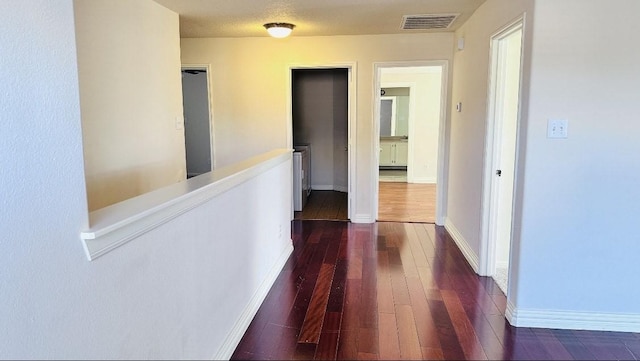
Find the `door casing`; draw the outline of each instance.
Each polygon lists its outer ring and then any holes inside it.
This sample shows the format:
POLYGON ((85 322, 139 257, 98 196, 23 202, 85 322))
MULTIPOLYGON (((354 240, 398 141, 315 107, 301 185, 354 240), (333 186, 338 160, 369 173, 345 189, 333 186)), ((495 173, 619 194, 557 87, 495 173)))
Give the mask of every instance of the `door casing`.
MULTIPOLYGON (((480 251, 478 273, 484 276, 493 276, 496 268, 496 250, 497 242, 496 238, 498 223, 505 220, 498 220, 500 192, 510 192, 514 194, 518 171, 518 152, 520 140, 520 131, 522 80, 522 69, 524 34, 524 15, 496 32, 491 38, 491 53, 488 95, 487 122, 485 141, 484 168, 482 194, 481 244, 480 251), (503 141, 501 131, 503 121, 501 113, 505 105, 503 93, 505 84, 501 84, 500 76, 504 70, 500 42, 518 31, 522 32, 520 55, 520 68, 518 94, 518 107, 516 123, 514 163, 513 167, 514 173, 513 184, 501 185, 495 171, 499 169, 500 149, 503 141)), ((508 220, 510 228, 513 231, 513 217, 514 201, 512 201, 509 211, 511 215, 508 220)), ((511 267, 509 267, 508 276, 511 280, 511 267)), ((510 246, 513 239, 513 234, 511 230, 510 246)), ((507 291, 507 300, 509 295, 507 291)))

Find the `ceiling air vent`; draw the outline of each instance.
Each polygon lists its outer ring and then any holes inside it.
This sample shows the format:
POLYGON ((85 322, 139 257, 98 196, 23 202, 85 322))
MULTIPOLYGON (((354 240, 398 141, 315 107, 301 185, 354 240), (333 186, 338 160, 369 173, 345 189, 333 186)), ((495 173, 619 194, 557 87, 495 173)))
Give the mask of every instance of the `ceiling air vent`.
POLYGON ((459 14, 430 14, 426 15, 407 15, 403 16, 403 21, 400 29, 407 30, 420 30, 443 29, 447 29, 453 22, 457 18, 459 14))

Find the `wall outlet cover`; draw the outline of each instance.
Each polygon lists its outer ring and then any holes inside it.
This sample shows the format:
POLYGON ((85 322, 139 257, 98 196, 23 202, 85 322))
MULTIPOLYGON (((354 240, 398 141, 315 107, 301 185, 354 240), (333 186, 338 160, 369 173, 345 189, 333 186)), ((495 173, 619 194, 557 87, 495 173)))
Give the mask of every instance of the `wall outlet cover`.
POLYGON ((556 139, 564 139, 568 138, 568 120, 564 119, 548 119, 547 138, 556 139))

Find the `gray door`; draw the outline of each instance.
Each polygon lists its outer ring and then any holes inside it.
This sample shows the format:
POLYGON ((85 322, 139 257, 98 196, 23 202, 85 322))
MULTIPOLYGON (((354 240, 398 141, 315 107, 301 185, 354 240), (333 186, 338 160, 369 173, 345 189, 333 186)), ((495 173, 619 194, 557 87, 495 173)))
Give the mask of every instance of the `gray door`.
POLYGON ((185 123, 185 141, 187 172, 187 178, 212 171, 211 162, 211 140, 208 87, 206 70, 184 69, 182 73, 183 103, 185 123))
POLYGON ((387 136, 391 136, 391 129, 392 111, 393 101, 389 99, 382 99, 380 105, 380 136, 383 137, 387 136))

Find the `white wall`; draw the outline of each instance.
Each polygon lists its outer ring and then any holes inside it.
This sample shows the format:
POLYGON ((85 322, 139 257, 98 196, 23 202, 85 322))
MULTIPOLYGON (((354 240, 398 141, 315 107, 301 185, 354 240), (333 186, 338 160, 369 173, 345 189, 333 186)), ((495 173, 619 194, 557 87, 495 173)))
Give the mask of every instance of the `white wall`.
POLYGON ((486 113, 488 56, 490 36, 525 11, 522 103, 515 201, 508 316, 515 325, 541 327, 603 329, 638 332, 640 328, 640 289, 634 286, 633 275, 639 272, 636 259, 640 247, 634 236, 640 193, 636 185, 640 179, 640 145, 635 136, 640 130, 636 121, 640 96, 636 86, 640 80, 640 52, 628 43, 628 34, 640 31, 634 15, 640 11, 640 4, 632 0, 588 2, 576 0, 557 1, 521 1, 487 0, 455 36, 465 36, 465 49, 455 53, 452 103, 463 101, 463 112, 451 114, 450 162, 447 223, 462 242, 462 247, 471 258, 479 256, 481 188, 486 113), (569 119, 569 138, 562 140, 547 139, 547 120, 551 119, 569 119))
POLYGON ((374 148, 374 140, 378 135, 374 134, 373 100, 374 96, 374 62, 433 60, 448 60, 452 58, 453 44, 453 35, 449 33, 435 34, 313 37, 291 37, 284 39, 266 38, 232 38, 182 39, 182 62, 187 63, 206 63, 212 66, 213 105, 216 128, 215 132, 217 160, 222 164, 231 162, 275 148, 287 147, 289 141, 287 131, 290 120, 289 90, 290 86, 289 67, 303 65, 323 65, 355 63, 356 94, 352 100, 356 111, 357 125, 351 132, 357 139, 357 149, 354 149, 357 172, 355 182, 358 191, 354 199, 355 207, 352 211, 356 219, 376 220, 372 203, 374 186, 371 180, 374 169, 378 166, 374 162, 378 150, 374 148), (247 140, 241 145, 236 144, 239 138, 247 140))
POLYGON ((181 120, 183 115, 180 70, 179 30, 178 15, 150 0, 139 1, 117 0, 75 0, 81 109, 82 114, 86 177, 89 208, 94 210, 185 179, 186 175, 184 129, 176 129, 176 118, 181 120))
POLYGON ((631 326, 640 332, 640 291, 635 277, 640 271, 637 259, 640 249, 637 234, 637 217, 640 212, 640 167, 639 116, 640 51, 630 40, 630 35, 640 32, 637 16, 640 11, 640 3, 634 0, 592 1, 567 0, 563 1, 536 1, 533 29, 534 33, 531 66, 530 101, 527 115, 526 154, 521 200, 520 249, 518 253, 520 273, 515 302, 519 310, 572 310, 584 318, 619 315, 618 327, 631 326), (549 118, 569 120, 568 139, 555 140, 546 138, 547 122, 549 118), (579 16, 565 16, 578 11, 579 16))
POLYGON ((88 225, 82 150, 82 137, 72 0, 25 0, 18 2, 0 2, 0 21, 4 25, 0 37, 0 47, 12 55, 0 57, 0 103, 4 128, 0 135, 0 205, 4 212, 0 220, 0 325, 0 359, 214 359, 238 314, 290 244, 288 239, 291 209, 291 162, 283 163, 259 178, 220 196, 92 262, 87 261, 79 235, 88 225))
POLYGON ((442 72, 440 67, 399 67, 395 68, 383 68, 381 72, 381 86, 386 88, 390 84, 413 84, 411 91, 415 93, 411 96, 409 106, 414 118, 409 124, 409 131, 410 137, 409 142, 411 158, 408 170, 410 183, 436 183, 438 166, 438 145, 440 124, 441 106, 442 72))

